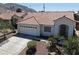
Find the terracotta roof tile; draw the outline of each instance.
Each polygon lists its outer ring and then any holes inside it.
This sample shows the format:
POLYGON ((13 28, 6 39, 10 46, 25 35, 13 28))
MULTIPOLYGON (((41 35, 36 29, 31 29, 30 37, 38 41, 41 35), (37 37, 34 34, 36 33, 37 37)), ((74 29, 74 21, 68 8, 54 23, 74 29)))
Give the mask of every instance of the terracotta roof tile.
POLYGON ((19 22, 19 24, 28 24, 35 25, 39 25, 39 24, 35 19, 34 17, 32 17, 28 18, 26 21, 26 19, 23 21, 19 22))
MULTIPOLYGON (((65 16, 68 17, 69 19, 74 20, 73 12, 37 12, 37 13, 29 13, 28 15, 25 16, 23 20, 25 20, 25 21, 22 22, 22 23, 25 23, 26 22, 26 24, 28 23, 26 21, 27 20, 27 18, 30 18, 30 17, 34 16, 39 24, 44 24, 44 25, 54 25, 54 20, 55 20, 59 18, 65 16), (25 19, 26 19, 26 20, 25 19)), ((30 20, 28 20, 30 24, 34 22, 30 20)))

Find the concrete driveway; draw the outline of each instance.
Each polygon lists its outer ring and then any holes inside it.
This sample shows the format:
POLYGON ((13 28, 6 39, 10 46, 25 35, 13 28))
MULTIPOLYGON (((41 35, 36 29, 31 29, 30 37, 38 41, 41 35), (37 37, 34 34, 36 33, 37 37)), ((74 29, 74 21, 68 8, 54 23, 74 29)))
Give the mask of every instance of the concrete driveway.
POLYGON ((26 39, 18 37, 12 36, 14 37, 9 38, 9 39, 1 43, 0 44, 0 55, 17 55, 27 46, 27 42, 32 40, 28 39, 26 39))

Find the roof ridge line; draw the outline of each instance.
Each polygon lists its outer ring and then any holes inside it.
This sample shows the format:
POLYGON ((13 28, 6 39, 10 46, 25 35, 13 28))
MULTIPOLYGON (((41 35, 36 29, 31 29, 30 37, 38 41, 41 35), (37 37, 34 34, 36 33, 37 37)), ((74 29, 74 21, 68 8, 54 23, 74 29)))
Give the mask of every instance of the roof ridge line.
POLYGON ((33 17, 33 16, 30 17, 23 20, 17 22, 21 22, 24 21, 33 17))
POLYGON ((33 15, 32 17, 34 17, 34 18, 39 25, 40 25, 38 21, 36 19, 33 15))

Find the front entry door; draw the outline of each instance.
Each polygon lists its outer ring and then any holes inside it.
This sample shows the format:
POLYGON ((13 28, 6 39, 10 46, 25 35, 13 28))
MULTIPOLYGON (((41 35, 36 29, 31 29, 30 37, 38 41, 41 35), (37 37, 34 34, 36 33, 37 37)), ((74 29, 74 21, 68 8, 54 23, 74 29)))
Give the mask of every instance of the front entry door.
POLYGON ((60 25, 59 34, 61 36, 67 37, 68 35, 68 26, 66 25, 60 25))

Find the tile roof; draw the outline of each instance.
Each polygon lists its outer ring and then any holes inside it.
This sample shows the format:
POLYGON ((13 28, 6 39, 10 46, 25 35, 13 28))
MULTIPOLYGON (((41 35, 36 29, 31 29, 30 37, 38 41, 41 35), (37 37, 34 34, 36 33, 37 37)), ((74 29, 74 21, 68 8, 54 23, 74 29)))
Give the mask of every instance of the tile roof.
MULTIPOLYGON (((23 20, 24 20, 26 21, 21 21, 21 23, 26 23, 27 24, 26 20, 30 21, 29 22, 29 24, 33 23, 33 21, 31 20, 28 20, 28 17, 30 19, 30 17, 33 17, 31 16, 35 17, 36 21, 40 24, 49 25, 54 25, 54 20, 55 20, 64 16, 65 16, 70 19, 73 20, 74 20, 74 12, 38 12, 36 13, 29 13, 29 14, 25 16, 23 20)), ((19 21, 19 23, 20 23, 20 22, 19 21)))
POLYGON ((22 24, 20 23, 24 24, 28 24, 35 25, 39 25, 39 24, 34 17, 31 17, 26 20, 25 18, 25 20, 18 23, 22 24))

